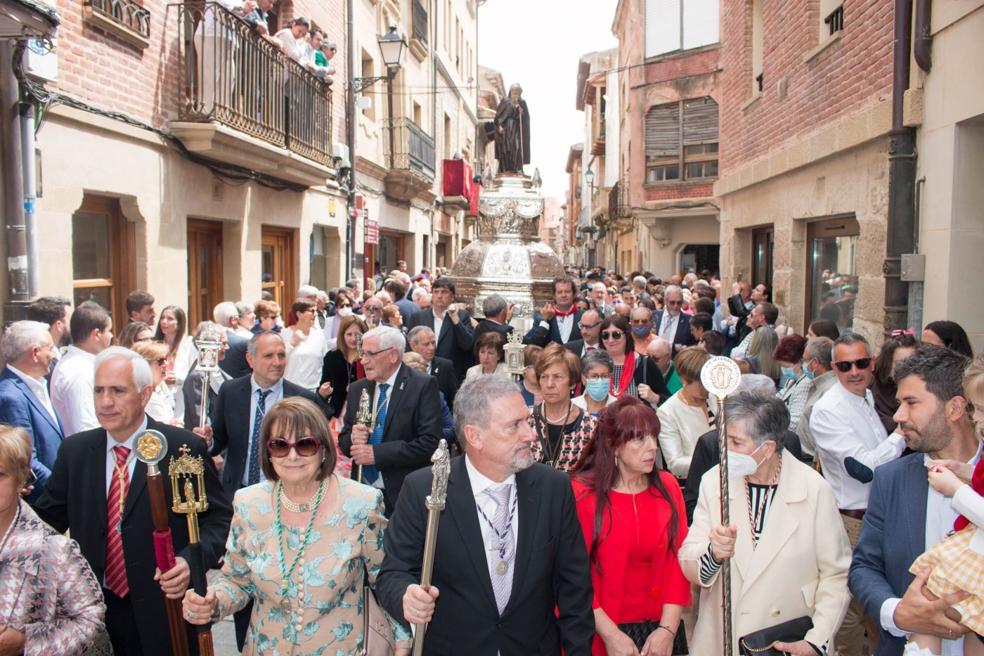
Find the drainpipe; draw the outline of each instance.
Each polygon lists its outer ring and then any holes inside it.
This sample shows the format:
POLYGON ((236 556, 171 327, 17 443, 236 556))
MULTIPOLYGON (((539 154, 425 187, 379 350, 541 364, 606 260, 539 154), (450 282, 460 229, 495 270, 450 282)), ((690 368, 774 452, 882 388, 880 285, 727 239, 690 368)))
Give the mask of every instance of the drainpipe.
POLYGON ((28 287, 31 300, 40 295, 38 244, 37 237, 36 202, 36 163, 34 106, 29 103, 21 103, 19 110, 22 157, 23 207, 26 230, 26 247, 28 270, 28 287))
POLYGON ((916 0, 915 17, 915 35, 913 50, 915 60, 920 69, 927 73, 931 70, 932 63, 931 54, 932 37, 931 32, 931 14, 932 0, 916 0))
POLYGON ((346 223, 346 253, 345 276, 343 284, 352 278, 354 273, 353 269, 355 229, 356 161, 356 129, 357 119, 355 107, 355 51, 356 45, 354 11, 354 0, 347 0, 346 9, 347 13, 346 56, 347 80, 346 113, 346 128, 350 162, 347 200, 346 223))
POLYGON ((913 252, 915 246, 914 231, 915 206, 914 195, 916 167, 915 129, 905 127, 903 117, 903 99, 909 83, 913 0, 896 0, 894 22, 892 119, 892 128, 889 135, 889 198, 886 237, 886 255, 883 265, 885 281, 884 306, 884 329, 887 334, 894 330, 906 328, 909 284, 901 280, 901 255, 913 252))
POLYGON ((0 41, 0 132, 0 141, 3 150, 2 161, 3 206, 6 244, 7 276, 7 293, 5 300, 4 317, 9 321, 20 319, 17 307, 31 300, 28 267, 27 230, 23 208, 24 194, 18 84, 13 73, 13 65, 15 54, 15 45, 13 41, 0 41))

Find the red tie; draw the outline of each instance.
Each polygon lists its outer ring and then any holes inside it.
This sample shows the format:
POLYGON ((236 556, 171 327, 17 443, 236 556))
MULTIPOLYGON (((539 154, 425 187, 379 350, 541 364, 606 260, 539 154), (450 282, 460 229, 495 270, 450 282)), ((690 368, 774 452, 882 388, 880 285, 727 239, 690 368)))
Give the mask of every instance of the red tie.
POLYGON ((122 504, 125 500, 129 484, 127 461, 131 449, 124 446, 114 446, 116 462, 109 490, 107 502, 107 532, 105 578, 106 587, 120 598, 125 597, 129 591, 123 550, 121 530, 122 504))

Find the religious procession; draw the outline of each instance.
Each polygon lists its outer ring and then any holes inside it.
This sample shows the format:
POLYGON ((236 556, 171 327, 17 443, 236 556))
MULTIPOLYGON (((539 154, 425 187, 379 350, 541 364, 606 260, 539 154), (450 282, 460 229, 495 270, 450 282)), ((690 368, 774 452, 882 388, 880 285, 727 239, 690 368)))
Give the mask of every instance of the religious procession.
POLYGON ((0 656, 984 656, 984 316, 976 284, 984 240, 984 66, 984 0, 607 0, 582 5, 548 0, 194 0, 0 0, 0 194, 4 215, 0 357, 0 656), (564 10, 564 36, 545 32, 564 10))

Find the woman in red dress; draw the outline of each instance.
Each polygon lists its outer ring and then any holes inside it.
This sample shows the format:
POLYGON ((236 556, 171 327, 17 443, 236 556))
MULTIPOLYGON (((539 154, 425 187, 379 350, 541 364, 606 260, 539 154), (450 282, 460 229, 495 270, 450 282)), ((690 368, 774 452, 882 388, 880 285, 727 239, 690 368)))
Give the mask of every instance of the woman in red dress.
POLYGON ((589 553, 594 591, 593 605, 596 627, 593 654, 615 656, 671 656, 678 631, 682 631, 680 620, 683 609, 691 604, 690 586, 678 564, 677 551, 687 534, 686 515, 682 495, 674 477, 659 467, 658 447, 659 421, 655 412, 639 399, 626 395, 601 412, 595 437, 575 471, 573 483, 578 515, 589 553))

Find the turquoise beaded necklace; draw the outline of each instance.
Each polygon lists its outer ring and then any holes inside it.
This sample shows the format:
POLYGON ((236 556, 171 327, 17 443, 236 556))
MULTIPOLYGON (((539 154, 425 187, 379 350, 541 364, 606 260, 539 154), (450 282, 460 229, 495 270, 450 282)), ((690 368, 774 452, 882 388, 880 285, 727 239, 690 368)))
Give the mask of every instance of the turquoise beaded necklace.
POLYGON ((283 604, 289 603, 286 598, 289 580, 301 558, 310 539, 313 526, 323 495, 326 485, 326 479, 320 483, 316 496, 314 506, 299 549, 292 562, 289 569, 286 566, 284 550, 283 529, 283 524, 281 520, 281 502, 283 491, 283 484, 279 480, 277 486, 277 500, 275 514, 275 519, 278 538, 279 564, 282 577, 281 595, 283 604))

